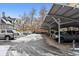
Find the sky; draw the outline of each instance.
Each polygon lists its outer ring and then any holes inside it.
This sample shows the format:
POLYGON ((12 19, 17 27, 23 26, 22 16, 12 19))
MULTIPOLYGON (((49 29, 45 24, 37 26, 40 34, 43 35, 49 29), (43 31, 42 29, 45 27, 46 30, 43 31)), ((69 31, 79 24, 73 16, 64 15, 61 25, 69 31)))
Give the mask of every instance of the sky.
POLYGON ((9 16, 17 18, 18 17, 21 15, 23 15, 24 12, 29 15, 30 11, 31 13, 31 11, 33 7, 36 11, 36 12, 35 16, 39 16, 39 10, 43 7, 44 7, 48 10, 51 8, 52 4, 50 3, 0 3, 0 14, 3 12, 5 12, 6 15, 9 16))

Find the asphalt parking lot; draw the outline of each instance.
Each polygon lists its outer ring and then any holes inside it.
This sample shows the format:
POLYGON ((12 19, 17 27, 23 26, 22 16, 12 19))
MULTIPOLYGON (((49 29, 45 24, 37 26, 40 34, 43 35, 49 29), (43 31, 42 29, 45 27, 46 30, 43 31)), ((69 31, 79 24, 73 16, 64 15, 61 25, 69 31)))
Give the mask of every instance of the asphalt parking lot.
MULTIPOLYGON (((2 51, 3 53, 0 54, 0 55, 5 56, 3 55, 10 56, 69 56, 70 55, 71 56, 76 54, 72 53, 72 51, 65 51, 58 48, 57 47, 48 45, 48 43, 46 41, 45 35, 39 34, 31 34, 29 35, 17 38, 15 39, 17 40, 7 41, 0 41, 0 47, 1 45, 0 49, 3 49, 1 50, 0 51, 2 51), (4 50, 5 52, 3 52, 4 50)), ((48 38, 47 37, 47 39, 48 39, 48 38)), ((79 55, 79 54, 78 53, 78 55, 79 55)))

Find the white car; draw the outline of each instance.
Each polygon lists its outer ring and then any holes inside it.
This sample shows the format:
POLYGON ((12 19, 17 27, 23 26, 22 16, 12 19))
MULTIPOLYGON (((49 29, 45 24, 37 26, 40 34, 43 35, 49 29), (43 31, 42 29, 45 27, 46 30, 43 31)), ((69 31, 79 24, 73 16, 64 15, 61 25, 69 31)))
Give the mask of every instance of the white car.
POLYGON ((0 34, 0 39, 10 40, 13 39, 19 35, 20 34, 15 31, 16 30, 8 29, 1 29, 0 34))

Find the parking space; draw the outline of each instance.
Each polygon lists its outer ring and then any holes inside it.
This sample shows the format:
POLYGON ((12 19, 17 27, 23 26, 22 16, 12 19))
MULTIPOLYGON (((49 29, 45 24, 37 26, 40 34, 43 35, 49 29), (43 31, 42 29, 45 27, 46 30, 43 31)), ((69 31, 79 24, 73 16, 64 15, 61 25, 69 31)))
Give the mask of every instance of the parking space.
MULTIPOLYGON (((49 40, 50 38, 43 34, 31 34, 26 36, 26 37, 19 38, 18 40, 13 41, 15 43, 15 42, 19 44, 17 44, 11 47, 10 48, 7 55, 9 55, 9 56, 16 56, 16 55, 21 55, 21 56, 23 55, 24 56, 25 55, 25 56, 28 56, 29 55, 29 56, 56 56, 56 55, 75 55, 71 51, 68 51, 68 50, 64 50, 65 48, 63 46, 66 46, 64 45, 62 46, 62 45, 58 45, 56 46, 56 43, 53 41, 52 42, 54 45, 51 46, 51 45, 48 44, 48 43, 50 40, 49 40), (63 47, 62 49, 60 49, 61 47, 63 47), (58 46, 60 46, 60 48, 58 46), (46 40, 49 40, 49 41, 46 40), (54 43, 53 42, 54 42, 54 43), (64 48, 64 49, 63 48, 64 48)), ((67 47, 66 48, 67 48, 67 47)))

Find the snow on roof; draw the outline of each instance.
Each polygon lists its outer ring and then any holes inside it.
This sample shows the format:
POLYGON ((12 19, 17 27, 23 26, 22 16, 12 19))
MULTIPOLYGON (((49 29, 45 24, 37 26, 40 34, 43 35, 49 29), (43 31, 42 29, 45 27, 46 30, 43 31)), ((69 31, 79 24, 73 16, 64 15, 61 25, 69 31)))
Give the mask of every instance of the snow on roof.
POLYGON ((7 22, 4 18, 0 18, 7 24, 11 24, 8 20, 7 22))

